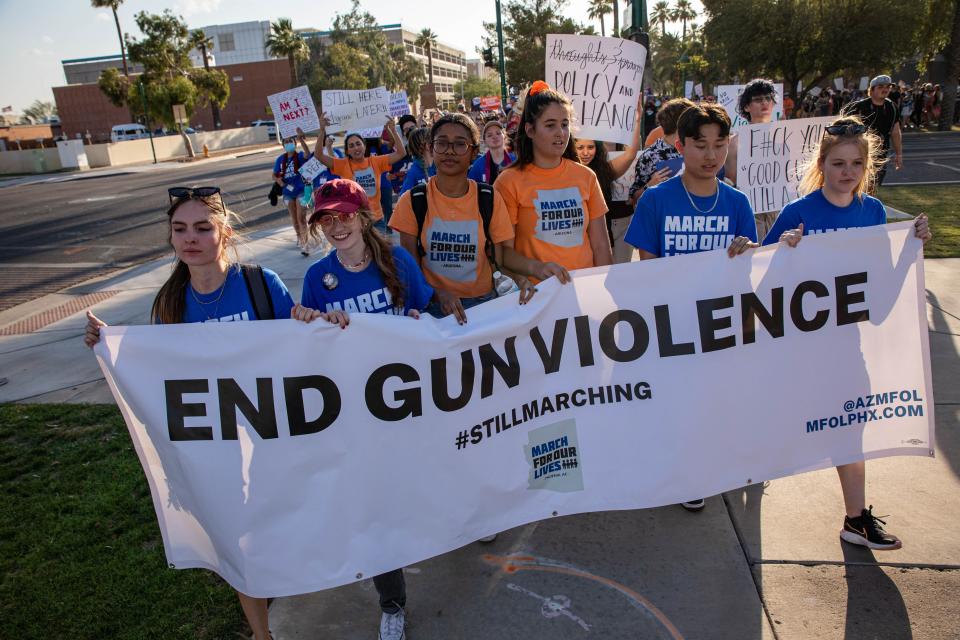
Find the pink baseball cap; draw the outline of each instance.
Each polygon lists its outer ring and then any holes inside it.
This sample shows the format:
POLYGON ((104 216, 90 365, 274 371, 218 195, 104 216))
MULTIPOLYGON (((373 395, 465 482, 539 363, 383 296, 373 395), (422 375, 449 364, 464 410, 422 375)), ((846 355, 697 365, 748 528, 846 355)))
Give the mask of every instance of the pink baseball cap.
POLYGON ((317 215, 324 211, 331 211, 347 213, 351 213, 361 209, 369 210, 369 200, 363 188, 355 181, 344 179, 335 179, 327 182, 314 192, 314 211, 307 223, 311 223, 317 215))

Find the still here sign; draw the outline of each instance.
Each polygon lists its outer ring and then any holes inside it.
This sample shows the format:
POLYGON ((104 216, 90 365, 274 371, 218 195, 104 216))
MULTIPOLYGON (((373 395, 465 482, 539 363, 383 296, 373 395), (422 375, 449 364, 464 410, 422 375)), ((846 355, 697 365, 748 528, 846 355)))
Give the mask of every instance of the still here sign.
POLYGON ((305 132, 315 131, 319 129, 319 115, 316 109, 308 87, 303 86, 268 96, 268 101, 278 127, 281 139, 295 136, 298 127, 305 132))
POLYGON ((326 129, 328 133, 334 133, 375 128, 379 130, 384 126, 386 117, 391 116, 391 93, 383 86, 375 88, 363 90, 323 90, 322 95, 322 109, 331 123, 326 129))

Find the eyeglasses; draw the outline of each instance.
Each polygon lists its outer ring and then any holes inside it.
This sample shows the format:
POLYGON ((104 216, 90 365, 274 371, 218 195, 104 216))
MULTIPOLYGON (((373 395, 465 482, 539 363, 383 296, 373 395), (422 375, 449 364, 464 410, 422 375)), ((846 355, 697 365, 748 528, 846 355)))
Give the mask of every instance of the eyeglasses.
POLYGON ((452 143, 443 139, 442 139, 432 141, 432 146, 434 153, 443 154, 452 151, 456 155, 463 155, 475 146, 462 140, 458 140, 452 143))
POLYGON ((173 187, 168 189, 168 194, 171 205, 176 199, 193 198, 207 198, 221 193, 221 188, 213 186, 203 186, 201 187, 173 187))
POLYGON ((751 103, 756 104, 768 103, 772 103, 776 100, 773 95, 767 94, 768 95, 755 96, 751 99, 751 103))
POLYGON ((332 227, 336 218, 343 224, 346 225, 357 216, 358 211, 353 211, 351 212, 339 212, 335 214, 331 214, 329 213, 321 215, 315 218, 323 227, 332 227))
POLYGON ((851 124, 838 124, 825 127, 825 131, 830 134, 838 136, 843 135, 858 135, 864 133, 867 129, 866 125, 849 123, 851 124))

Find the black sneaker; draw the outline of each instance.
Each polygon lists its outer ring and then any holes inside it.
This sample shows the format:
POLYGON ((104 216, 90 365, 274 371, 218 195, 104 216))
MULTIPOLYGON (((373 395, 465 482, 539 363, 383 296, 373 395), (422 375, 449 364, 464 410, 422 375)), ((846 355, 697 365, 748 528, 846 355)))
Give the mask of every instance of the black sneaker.
POLYGON ((872 504, 868 509, 864 509, 859 517, 845 517, 843 528, 840 533, 841 539, 849 543, 863 546, 877 550, 893 550, 901 548, 902 544, 899 538, 886 532, 883 528, 884 521, 872 515, 872 504))
POLYGON ((685 509, 692 512, 699 511, 703 509, 705 505, 705 499, 699 498, 681 503, 681 506, 685 509))

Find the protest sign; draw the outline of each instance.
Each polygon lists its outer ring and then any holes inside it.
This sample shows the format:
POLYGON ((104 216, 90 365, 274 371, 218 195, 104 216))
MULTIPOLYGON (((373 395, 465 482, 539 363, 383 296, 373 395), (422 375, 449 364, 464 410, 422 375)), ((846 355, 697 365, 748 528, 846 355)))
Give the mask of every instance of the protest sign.
POLYGON ((844 88, 844 79, 840 77, 834 79, 834 85, 837 91, 842 91, 844 88))
POLYGON ((305 132, 311 132, 319 129, 319 116, 307 86, 302 86, 293 89, 268 96, 268 101, 278 128, 280 137, 285 138, 296 136, 296 131, 299 127, 305 132))
POLYGON ((869 78, 868 76, 864 76, 860 78, 859 87, 860 90, 867 90, 868 88, 869 82, 869 78))
MULTIPOLYGON (((735 85, 720 85, 715 88, 717 103, 721 105, 727 112, 731 120, 731 127, 736 128, 750 123, 744 117, 739 114, 739 99, 746 85, 742 84, 735 85)), ((783 118, 783 102, 784 89, 782 83, 774 83, 776 93, 775 98, 773 118, 778 121, 783 118)))
POLYGON ((546 80, 549 85, 569 97, 573 103, 576 122, 574 135, 584 138, 628 144, 632 141, 638 99, 641 94, 641 85, 647 50, 640 44, 627 40, 587 35, 548 34, 546 44, 546 80))
MULTIPOLYGON (((623 202, 629 200, 629 190, 633 183, 635 178, 635 168, 636 158, 634 158, 626 172, 612 183, 611 193, 611 197, 614 202, 623 202)), ((623 151, 612 150, 607 152, 608 160, 612 161, 624 153, 623 151)))
POLYGON ((387 118, 390 114, 390 94, 385 87, 378 87, 373 89, 361 90, 323 90, 322 95, 323 111, 331 122, 326 131, 332 133, 376 128, 381 131, 387 118))
POLYGON ((480 98, 480 111, 498 111, 501 107, 501 100, 499 96, 486 96, 480 98))
POLYGON ((703 96, 703 87, 701 83, 697 83, 694 87, 694 93, 698 96, 702 98, 703 96))
POLYGON ((797 190, 805 162, 811 158, 823 136, 823 129, 833 121, 833 117, 820 117, 786 120, 771 123, 741 126, 738 131, 737 188, 747 194, 755 213, 779 211, 783 206, 797 197, 797 190))
POLYGON ((430 83, 421 84, 420 95, 420 107, 421 111, 425 109, 434 109, 438 107, 437 97, 435 85, 430 83))
POLYGON ((692 98, 694 89, 694 82, 691 80, 689 80, 684 82, 684 97, 689 99, 692 98))
POLYGON ((314 178, 323 173, 326 167, 315 157, 313 157, 300 168, 299 172, 305 182, 312 182, 314 178))
MULTIPOLYGON (((518 307, 515 293, 470 309, 470 323, 355 312, 346 331, 319 320, 307 325, 290 320, 104 327, 95 353, 119 406, 150 485, 168 563, 175 568, 204 567, 219 573, 236 589, 254 597, 288 596, 355 582, 461 547, 483 536, 544 518, 590 511, 655 507, 789 475, 882 456, 933 454, 934 424, 921 246, 910 221, 805 238, 797 249, 774 245, 731 260, 722 250, 576 271, 566 286, 548 278, 528 304, 518 307)), ((352 313, 370 302, 368 295, 344 303, 352 313)))
POLYGON ((402 90, 398 92, 392 93, 390 99, 390 115, 396 118, 411 113, 410 107, 407 94, 405 90, 402 90))

